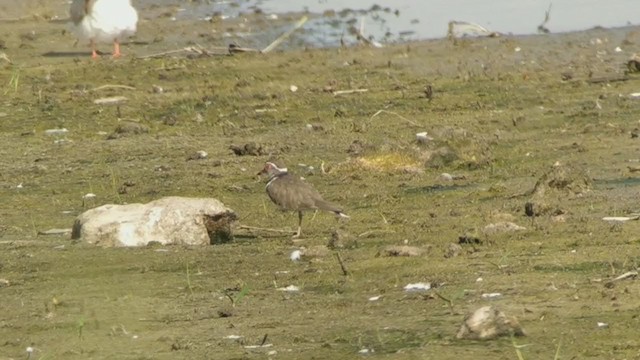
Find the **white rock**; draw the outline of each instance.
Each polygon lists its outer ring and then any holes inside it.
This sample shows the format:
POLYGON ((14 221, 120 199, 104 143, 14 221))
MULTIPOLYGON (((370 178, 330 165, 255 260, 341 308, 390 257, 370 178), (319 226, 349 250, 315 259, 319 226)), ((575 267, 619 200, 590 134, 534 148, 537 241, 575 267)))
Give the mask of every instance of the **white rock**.
POLYGON ((293 292, 297 292, 301 289, 300 288, 294 285, 288 285, 290 286, 283 287, 276 289, 279 291, 293 292))
POLYGON ((452 175, 448 173, 442 173, 439 177, 440 180, 445 181, 453 181, 453 179, 454 179, 452 175))
POLYGON ((102 246, 111 247, 144 246, 153 241, 162 244, 205 245, 210 244, 215 240, 210 238, 207 229, 207 224, 214 227, 213 232, 223 238, 233 238, 229 226, 236 217, 234 212, 216 199, 207 198, 166 197, 146 204, 105 205, 86 211, 77 217, 73 226, 72 239, 81 239, 86 242, 102 246))
POLYGON ((407 284, 404 288, 405 291, 426 291, 430 289, 432 284, 428 283, 409 283, 411 284, 407 284))
POLYGON ((126 97, 122 96, 116 96, 112 97, 108 97, 96 99, 93 102, 94 104, 99 105, 118 105, 123 103, 127 101, 128 100, 126 97))
POLYGON ((511 222, 497 222, 499 223, 494 223, 486 225, 483 230, 485 234, 489 234, 504 233, 510 232, 521 231, 526 230, 526 228, 511 222))
POLYGON ((497 308, 492 306, 484 306, 474 311, 466 316, 460 329, 456 336, 458 339, 487 340, 496 338, 502 336, 508 336, 512 335, 521 336, 525 336, 525 332, 515 317, 509 317, 497 308))
POLYGON ((208 157, 208 153, 206 151, 200 150, 201 151, 197 151, 196 154, 199 159, 206 159, 208 157))
POLYGON ((299 261, 301 258, 301 251, 299 250, 295 250, 291 253, 290 258, 293 261, 299 261))
POLYGON ((433 138, 429 136, 427 132, 418 132, 420 133, 416 133, 416 140, 420 143, 426 143, 433 140, 433 138))
POLYGON ((501 297, 502 295, 503 294, 499 293, 495 292, 497 293, 485 293, 481 295, 482 298, 487 299, 493 299, 501 297))
POLYGON ((59 128, 61 129, 49 129, 45 130, 45 134, 48 135, 53 136, 57 136, 64 135, 68 133, 68 129, 64 128, 59 128))

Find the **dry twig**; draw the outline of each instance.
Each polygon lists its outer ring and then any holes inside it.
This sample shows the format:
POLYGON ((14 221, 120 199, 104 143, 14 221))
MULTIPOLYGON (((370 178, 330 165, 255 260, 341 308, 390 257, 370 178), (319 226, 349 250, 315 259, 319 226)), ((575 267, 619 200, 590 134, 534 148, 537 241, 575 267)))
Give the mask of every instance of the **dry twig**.
POLYGON ((372 115, 370 119, 372 119, 382 113, 388 113, 396 116, 412 125, 417 127, 421 127, 422 126, 413 121, 398 114, 397 113, 385 110, 379 110, 373 115, 372 115))
POLYGON ((335 254, 341 268, 342 272, 344 276, 348 276, 349 274, 349 273, 343 261, 339 252, 336 252, 335 254))
POLYGON ((136 90, 136 88, 134 87, 129 86, 125 85, 109 84, 105 84, 107 85, 103 85, 90 90, 91 91, 97 91, 106 89, 110 89, 114 88, 132 90, 136 90))
POLYGON ((341 90, 333 91, 332 93, 334 96, 348 94, 359 93, 368 92, 368 89, 351 89, 349 90, 341 90))

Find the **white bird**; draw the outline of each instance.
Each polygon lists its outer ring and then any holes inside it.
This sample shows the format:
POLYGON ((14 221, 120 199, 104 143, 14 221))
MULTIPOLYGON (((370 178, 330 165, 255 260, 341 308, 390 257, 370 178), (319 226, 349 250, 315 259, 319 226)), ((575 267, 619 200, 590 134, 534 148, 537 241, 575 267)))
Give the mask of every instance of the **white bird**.
POLYGON ((109 42, 113 41, 114 45, 113 57, 117 57, 121 56, 120 49, 120 39, 134 34, 136 30, 138 15, 130 0, 73 0, 70 7, 70 15, 74 25, 74 31, 79 38, 83 40, 89 40, 92 50, 92 57, 97 59, 96 42, 109 42))

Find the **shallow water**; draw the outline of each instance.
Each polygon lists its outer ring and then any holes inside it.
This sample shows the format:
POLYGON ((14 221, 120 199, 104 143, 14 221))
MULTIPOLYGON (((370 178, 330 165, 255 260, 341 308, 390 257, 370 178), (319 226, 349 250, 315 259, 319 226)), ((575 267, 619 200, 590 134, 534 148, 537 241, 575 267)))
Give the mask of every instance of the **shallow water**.
MULTIPOLYGON (((303 0, 292 2, 277 0, 250 0, 237 2, 223 1, 205 1, 197 2, 192 5, 184 5, 180 17, 204 18, 218 12, 234 17, 247 12, 259 9, 267 15, 297 12, 307 12, 327 15, 312 18, 305 26, 308 40, 317 45, 333 46, 338 45, 341 37, 348 34, 350 27, 363 28, 365 34, 380 42, 390 42, 431 38, 438 38, 446 36, 448 22, 452 20, 471 22, 482 26, 492 31, 509 34, 533 34, 538 32, 538 26, 544 23, 545 13, 549 8, 550 2, 531 0, 516 1, 498 0, 481 2, 473 0, 433 1, 400 0, 392 1, 348 0, 303 0)), ((582 30, 598 26, 607 27, 615 27, 637 24, 640 11, 640 2, 631 0, 604 1, 592 0, 559 0, 552 3, 549 20, 544 26, 552 33, 582 30)), ((140 0, 140 4, 165 4, 176 3, 176 0, 140 0)))

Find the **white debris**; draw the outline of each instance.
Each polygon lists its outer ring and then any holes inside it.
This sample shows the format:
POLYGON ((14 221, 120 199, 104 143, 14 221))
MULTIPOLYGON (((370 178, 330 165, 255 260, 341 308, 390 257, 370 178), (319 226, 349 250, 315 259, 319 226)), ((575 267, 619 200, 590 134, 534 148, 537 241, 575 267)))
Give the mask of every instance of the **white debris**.
POLYGON ((618 53, 620 52, 624 52, 623 51, 619 46, 615 48, 614 51, 618 53))
POLYGON ((291 85, 290 87, 290 91, 293 92, 297 92, 298 88, 296 85, 291 85))
POLYGON ((521 48, 519 47, 517 47, 513 50, 516 52, 520 52, 521 50, 521 48))
POLYGON ((118 105, 128 100, 126 97, 122 96, 116 96, 112 97, 109 97, 101 98, 94 100, 94 104, 99 105, 118 105))
POLYGON ((484 299, 493 299, 503 296, 501 295, 503 294, 495 292, 497 293, 485 293, 480 296, 484 299))
POLYGON ((382 298, 382 295, 377 295, 379 296, 374 296, 369 298, 368 300, 371 301, 377 301, 382 298))
POLYGON ((296 292, 300 291, 300 288, 297 286, 293 285, 289 285, 289 286, 279 288, 276 290, 281 291, 292 292, 296 292))
POLYGON ((237 335, 229 335, 224 337, 226 339, 228 339, 235 340, 243 338, 243 336, 237 335))
POLYGON ((625 222, 631 220, 638 220, 639 218, 638 216, 635 216, 631 217, 603 217, 602 219, 603 221, 614 222, 625 222))
POLYGON ((299 261, 301 258, 302 252, 299 250, 295 250, 291 253, 290 257, 291 261, 299 261))
POLYGON ((244 346, 245 349, 249 349, 266 348, 271 347, 274 345, 270 343, 269 344, 257 345, 250 345, 244 346))
POLYGON ((604 328, 608 328, 609 326, 609 324, 602 322, 597 322, 597 327, 602 329, 604 328))
POLYGON ((440 180, 445 181, 453 181, 453 176, 451 174, 447 173, 442 173, 439 177, 440 180))
POLYGON ((634 99, 640 99, 640 92, 635 92, 637 93, 633 93, 629 94, 629 98, 630 97, 634 99))
POLYGON ((638 276, 638 272, 636 271, 629 271, 619 276, 612 280, 613 281, 618 281, 630 278, 634 278, 638 276))
POLYGON ((22 189, 23 187, 23 183, 21 183, 17 185, 16 188, 18 189, 22 189))
POLYGON ((206 159, 208 157, 208 153, 206 151, 200 150, 201 151, 197 151, 196 154, 198 159, 206 159))
POLYGON ((497 223, 489 224, 484 227, 483 232, 486 234, 491 234, 502 233, 527 230, 526 228, 511 222, 499 222, 497 223))
POLYGON ((480 277, 476 279, 476 282, 481 282, 484 280, 482 279, 484 278, 480 277))
POLYGON ((459 38, 467 36, 485 36, 494 37, 499 36, 499 33, 491 31, 477 24, 461 21, 450 21, 448 25, 448 38, 459 38))
POLYGON ((93 199, 97 197, 97 195, 93 193, 88 193, 82 196, 83 199, 93 199))
POLYGON ((426 143, 433 140, 433 138, 429 136, 427 132, 420 132, 415 134, 416 138, 416 140, 420 143, 426 143))
POLYGON ((367 354, 374 353, 375 351, 374 349, 370 349, 364 348, 358 351, 359 354, 367 354))
POLYGON ((64 128, 56 128, 52 129, 48 129, 44 131, 45 134, 51 136, 59 136, 64 135, 68 133, 68 129, 64 128))
POLYGON ((414 291, 426 291, 430 289, 432 284, 428 283, 410 283, 405 286, 403 290, 411 292, 414 291))

